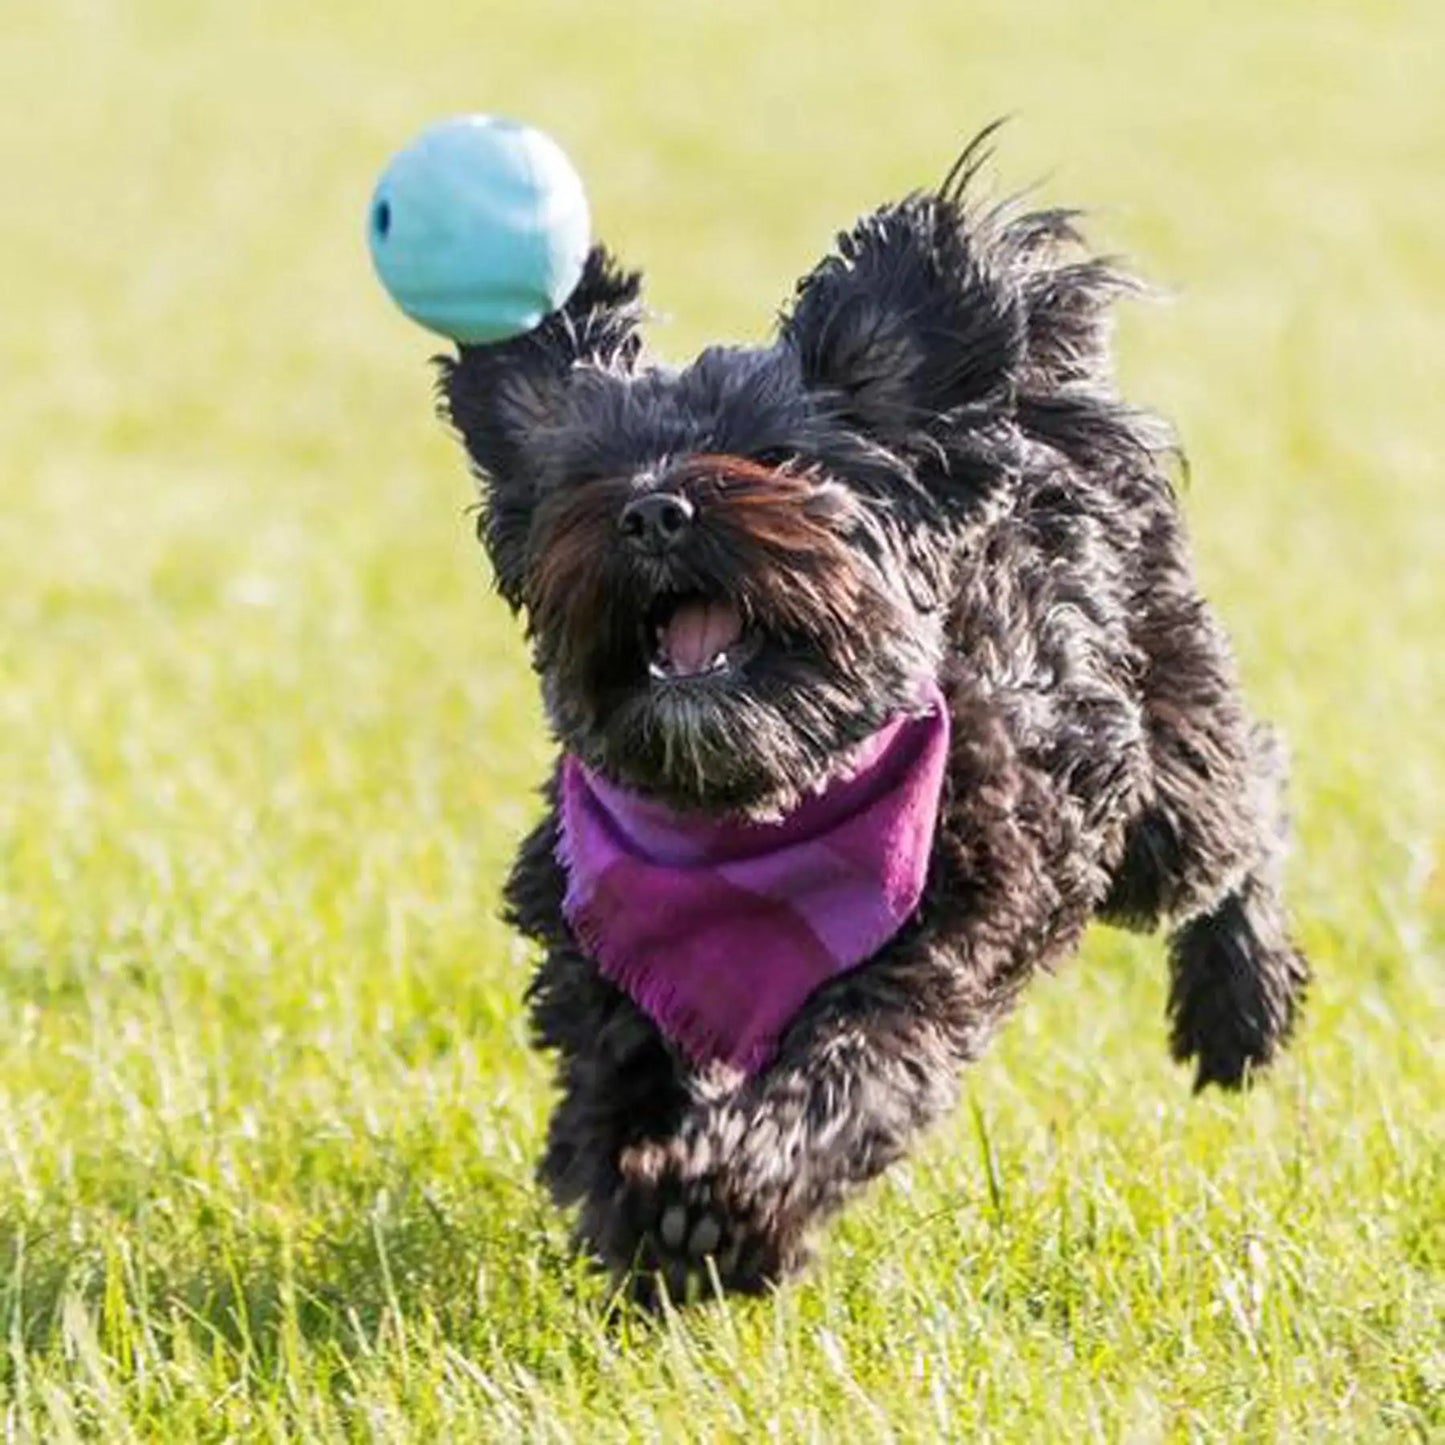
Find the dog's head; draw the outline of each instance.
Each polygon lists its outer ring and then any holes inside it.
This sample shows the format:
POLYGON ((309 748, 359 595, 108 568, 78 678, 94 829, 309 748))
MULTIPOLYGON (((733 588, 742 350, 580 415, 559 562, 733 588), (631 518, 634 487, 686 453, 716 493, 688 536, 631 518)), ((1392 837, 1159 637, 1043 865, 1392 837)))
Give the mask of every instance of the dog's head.
POLYGON ((462 437, 484 489, 480 528, 502 595, 526 617, 550 719, 564 746, 617 781, 680 806, 722 811, 775 812, 821 778, 849 747, 916 700, 921 679, 937 673, 954 566, 970 524, 1018 467, 1025 442, 1017 411, 1032 378, 1089 380, 1100 345, 1099 310, 1116 278, 1102 268, 1057 285, 1070 269, 1041 261, 1072 235, 1063 213, 978 218, 962 195, 980 154, 973 148, 940 192, 910 197, 863 220, 800 285, 773 343, 763 349, 710 348, 681 371, 647 362, 640 347, 640 279, 596 249, 570 302, 533 332, 503 345, 468 347, 440 363, 442 408, 462 437))

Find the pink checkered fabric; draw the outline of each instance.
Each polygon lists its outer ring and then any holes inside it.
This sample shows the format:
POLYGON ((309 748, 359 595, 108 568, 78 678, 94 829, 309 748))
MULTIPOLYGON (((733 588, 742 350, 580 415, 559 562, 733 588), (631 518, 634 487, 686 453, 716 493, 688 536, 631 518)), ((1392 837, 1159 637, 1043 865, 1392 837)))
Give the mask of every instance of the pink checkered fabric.
POLYGON ((569 755, 561 767, 561 859, 568 877, 564 913, 578 940, 608 978, 624 989, 685 1052, 698 1062, 724 1060, 750 1073, 767 1066, 787 1025, 818 986, 868 959, 904 926, 918 905, 926 879, 945 775, 949 738, 948 713, 937 687, 930 685, 920 714, 895 718, 858 748, 849 769, 777 823, 726 821, 680 812, 611 784, 569 755))

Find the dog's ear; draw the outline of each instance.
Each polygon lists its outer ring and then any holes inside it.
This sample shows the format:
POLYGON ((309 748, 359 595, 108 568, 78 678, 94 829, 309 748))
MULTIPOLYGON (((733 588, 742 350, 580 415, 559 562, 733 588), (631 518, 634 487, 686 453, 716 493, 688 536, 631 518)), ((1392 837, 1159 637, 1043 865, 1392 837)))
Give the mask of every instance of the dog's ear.
POLYGON ((561 424, 578 368, 585 367, 626 374, 634 369, 641 347, 641 272, 624 270, 603 246, 595 246, 588 255, 580 281, 563 307, 521 337, 490 345, 459 344, 457 357, 436 357, 438 411, 460 436, 484 492, 478 531, 492 559, 499 589, 514 609, 521 603, 525 547, 550 434, 561 424))
POLYGON ((1108 380, 1107 309, 1114 297, 1135 284, 1103 261, 1078 257, 1074 213, 1056 209, 1016 215, 1008 205, 977 206, 970 196, 973 181, 990 158, 991 127, 970 143, 938 191, 914 195, 874 212, 838 238, 836 250, 801 280, 781 323, 781 341, 796 352, 805 382, 849 422, 892 448, 931 447, 940 434, 1014 420, 1020 406, 1074 386, 1108 380))

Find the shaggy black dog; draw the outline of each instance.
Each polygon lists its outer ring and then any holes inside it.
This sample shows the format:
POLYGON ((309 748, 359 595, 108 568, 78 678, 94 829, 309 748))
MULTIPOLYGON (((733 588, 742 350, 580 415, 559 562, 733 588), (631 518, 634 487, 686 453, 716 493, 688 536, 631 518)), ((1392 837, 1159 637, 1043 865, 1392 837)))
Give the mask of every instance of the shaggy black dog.
POLYGON ((956 1101, 961 1067, 977 1056, 1032 974, 1074 949, 1091 918, 1169 932, 1171 1047, 1203 1085, 1242 1086, 1287 1040, 1309 975, 1288 934, 1278 886, 1284 839, 1281 752, 1242 706, 1227 639, 1196 587, 1167 470, 1174 457, 1165 430, 1115 395, 1108 352, 1109 306, 1135 285, 1111 265, 1083 254, 1073 212, 981 206, 971 196, 984 149, 975 141, 937 192, 913 195, 864 218, 800 284, 769 347, 711 347, 681 371, 647 360, 640 345, 640 278, 596 248, 569 303, 527 336, 441 360, 440 399, 484 487, 480 531, 504 598, 525 616, 549 717, 563 751, 603 778, 686 814, 784 820, 890 718, 915 706, 919 678, 935 679, 947 700, 952 736, 923 898, 889 943, 806 998, 765 1067, 751 1072, 689 1055, 601 971, 564 916, 556 778, 545 818, 523 845, 506 891, 508 918, 543 949, 529 997, 538 1043, 556 1054, 560 1094, 539 1173, 560 1205, 576 1205, 580 1243, 646 1299, 715 1276, 725 1288, 753 1292, 800 1266, 812 1226, 897 1159, 956 1101), (685 606, 710 610, 709 666, 666 655, 668 618, 685 606))

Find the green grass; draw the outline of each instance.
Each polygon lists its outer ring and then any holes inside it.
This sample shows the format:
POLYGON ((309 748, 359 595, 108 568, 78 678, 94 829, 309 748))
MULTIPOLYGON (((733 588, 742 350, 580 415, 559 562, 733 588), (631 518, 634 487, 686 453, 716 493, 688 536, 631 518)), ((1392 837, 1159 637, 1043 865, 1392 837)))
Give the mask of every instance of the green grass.
POLYGON ((1445 988, 1445 705, 1441 378, 1445 373, 1444 11, 1431 0, 1186 4, 669 2, 615 7, 601 37, 594 6, 187 0, 9 0, 0 55, 0 1439, 675 1439, 1314 1440, 1445 1439, 1445 988), (819 1269, 780 1297, 609 1330, 600 1285, 567 1258, 564 1226, 529 1181, 549 1093, 519 1019, 528 955, 492 918, 500 876, 548 759, 522 651, 468 536, 469 483, 429 413, 428 346, 379 296, 360 243, 368 185, 386 154, 434 115, 479 106, 522 113, 556 132, 588 176, 601 232, 650 269, 660 348, 679 357, 710 336, 754 336, 835 227, 888 194, 938 177, 967 132, 1010 111, 999 183, 1096 206, 1095 233, 1178 293, 1172 307, 1130 312, 1120 334, 1127 386, 1177 419, 1194 459, 1188 506, 1204 579, 1232 626, 1253 699, 1288 730, 1296 752, 1294 906, 1320 975, 1299 1048, 1254 1097, 1195 1101, 1163 1053, 1163 961, 1155 945, 1099 932, 1078 964, 1036 989, 969 1085, 960 1115, 830 1231, 819 1269))

